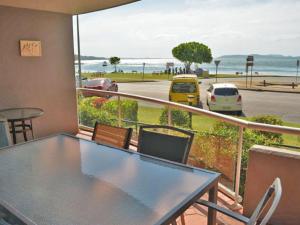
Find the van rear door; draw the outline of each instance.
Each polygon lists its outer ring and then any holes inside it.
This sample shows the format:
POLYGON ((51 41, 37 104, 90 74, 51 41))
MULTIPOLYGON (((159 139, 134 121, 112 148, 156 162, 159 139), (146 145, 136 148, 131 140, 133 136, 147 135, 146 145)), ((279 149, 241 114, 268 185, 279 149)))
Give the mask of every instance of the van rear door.
POLYGON ((198 90, 195 82, 188 82, 176 81, 172 83, 171 91, 172 99, 179 102, 186 102, 187 100, 187 96, 190 95, 197 95, 198 90))

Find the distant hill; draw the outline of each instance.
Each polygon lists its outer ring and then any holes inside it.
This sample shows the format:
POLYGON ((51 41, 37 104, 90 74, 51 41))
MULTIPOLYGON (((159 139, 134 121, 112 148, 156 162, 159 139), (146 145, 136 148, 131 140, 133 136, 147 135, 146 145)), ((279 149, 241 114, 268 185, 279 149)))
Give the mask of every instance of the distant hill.
MULTIPOLYGON (((273 59, 299 59, 300 57, 300 56, 286 56, 278 54, 269 54, 265 55, 257 54, 249 54, 249 55, 253 55, 255 57, 253 58, 262 59, 270 59, 268 60, 273 59)), ((222 55, 224 56, 216 57, 219 58, 224 58, 222 59, 231 58, 237 58, 235 59, 243 58, 243 59, 247 58, 248 55, 222 55)))
MULTIPOLYGON (((89 56, 85 56, 81 55, 81 60, 105 60, 108 58, 102 57, 89 56)), ((78 60, 78 55, 75 55, 75 60, 78 60)))

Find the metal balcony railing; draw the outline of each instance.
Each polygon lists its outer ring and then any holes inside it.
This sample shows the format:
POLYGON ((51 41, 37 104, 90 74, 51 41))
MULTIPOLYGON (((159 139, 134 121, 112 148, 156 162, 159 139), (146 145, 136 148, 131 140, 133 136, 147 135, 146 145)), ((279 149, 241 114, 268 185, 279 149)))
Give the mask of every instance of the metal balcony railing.
POLYGON ((219 121, 225 122, 239 127, 237 152, 236 169, 234 189, 234 193, 221 185, 221 189, 234 198, 236 205, 242 200, 239 194, 240 180, 243 145, 244 131, 246 128, 255 130, 259 131, 263 131, 284 134, 300 135, 300 128, 296 128, 290 127, 265 124, 252 122, 226 115, 221 114, 190 106, 173 102, 137 95, 118 92, 114 92, 82 88, 77 88, 78 93, 88 93, 93 95, 102 97, 105 96, 116 96, 118 103, 118 125, 121 126, 122 124, 121 111, 121 97, 144 101, 161 105, 167 107, 168 111, 168 125, 172 126, 171 109, 178 109, 186 111, 198 115, 204 115, 208 117, 213 118, 219 121))

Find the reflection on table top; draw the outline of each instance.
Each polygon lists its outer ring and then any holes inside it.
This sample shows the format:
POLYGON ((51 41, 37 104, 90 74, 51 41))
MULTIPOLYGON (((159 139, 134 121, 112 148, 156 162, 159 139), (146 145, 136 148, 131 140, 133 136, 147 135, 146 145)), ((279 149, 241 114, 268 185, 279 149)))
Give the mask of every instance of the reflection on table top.
POLYGON ((80 225, 92 225, 96 224, 111 225, 125 224, 132 225, 163 224, 174 212, 199 195, 209 185, 218 179, 218 173, 181 166, 131 152, 123 151, 66 135, 60 135, 46 138, 7 148, 0 152, 0 200, 37 224, 42 225, 50 225, 54 224, 65 225, 75 224, 80 225))
POLYGON ((42 109, 38 108, 8 108, 10 109, 6 109, 0 110, 0 114, 1 116, 6 118, 9 121, 25 120, 35 118, 43 115, 44 113, 44 111, 42 109))

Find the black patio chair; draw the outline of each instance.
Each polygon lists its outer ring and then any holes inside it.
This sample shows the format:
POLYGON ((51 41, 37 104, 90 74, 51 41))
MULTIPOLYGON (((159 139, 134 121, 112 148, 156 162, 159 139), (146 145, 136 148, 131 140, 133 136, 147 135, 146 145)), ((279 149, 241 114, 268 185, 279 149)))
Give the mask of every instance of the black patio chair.
POLYGON ((260 221, 259 225, 266 225, 267 223, 270 219, 277 207, 281 198, 282 193, 282 189, 281 182, 279 178, 276 178, 273 183, 267 190, 263 197, 260 201, 250 218, 244 216, 240 214, 234 212, 225 208, 221 207, 214 203, 207 201, 203 200, 199 200, 195 203, 214 209, 219 212, 237 220, 247 225, 256 225, 258 221, 260 221), (265 215, 261 218, 262 214, 264 211, 267 205, 269 205, 270 202, 270 206, 268 210, 265 215), (273 201, 271 202, 272 197, 273 201))
POLYGON ((140 127, 137 151, 141 153, 157 157, 176 162, 186 164, 188 159, 188 157, 194 136, 194 133, 181 129, 173 127, 161 125, 146 125, 140 127), (181 134, 180 136, 173 134, 175 133, 181 134), (164 133, 157 131, 161 129, 164 133))
MULTIPOLYGON (((153 156, 172 161, 185 164, 187 163, 188 157, 193 140, 194 136, 194 133, 189 131, 173 127, 160 125, 146 125, 140 127, 137 151, 141 153, 153 156), (159 128, 164 131, 164 133, 158 132, 159 128), (174 133, 180 134, 180 136, 174 135, 174 133)), ((184 225, 185 223, 184 215, 183 214, 179 217, 181 218, 181 223, 184 225)), ((172 224, 176 224, 176 220, 172 224)))

